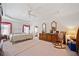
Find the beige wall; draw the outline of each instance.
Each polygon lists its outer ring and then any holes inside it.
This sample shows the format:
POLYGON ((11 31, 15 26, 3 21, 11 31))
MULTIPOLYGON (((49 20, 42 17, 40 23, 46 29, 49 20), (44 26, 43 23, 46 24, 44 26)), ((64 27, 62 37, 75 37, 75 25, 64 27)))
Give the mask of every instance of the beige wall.
MULTIPOLYGON (((38 32, 41 32, 42 30, 42 23, 46 23, 46 28, 47 32, 50 32, 51 27, 51 23, 52 21, 56 21, 57 23, 57 30, 61 31, 65 31, 66 30, 68 26, 79 26, 79 13, 77 7, 78 9, 78 6, 74 6, 74 3, 72 6, 74 7, 70 8, 70 7, 67 8, 66 5, 65 6, 65 7, 63 7, 62 7, 59 9, 60 13, 57 12, 53 14, 54 13, 51 13, 53 9, 50 11, 51 7, 50 10, 48 5, 48 8, 46 7, 44 8, 47 8, 48 9, 46 12, 46 10, 40 9, 42 13, 42 10, 43 10, 43 12, 42 14, 38 13, 39 14, 41 15, 38 15, 34 14, 35 16, 29 18, 28 13, 28 9, 27 11, 28 7, 27 8, 26 4, 3 4, 3 8, 4 12, 3 19, 2 21, 7 21, 12 23, 13 24, 13 28, 12 29, 13 33, 20 32, 22 32, 22 28, 23 24, 30 24, 31 28, 31 33, 34 33, 34 26, 38 26, 38 32), (7 14, 13 17, 14 18, 21 19, 17 22, 18 21, 13 21, 13 19, 11 19, 5 18, 5 15, 7 14), (66 6, 67 9, 65 11, 65 9, 66 6), (74 11, 71 10, 75 9, 74 10, 74 11), (70 12, 71 11, 73 12, 70 12), (50 13, 52 14, 49 14, 50 13), (45 14, 47 15, 44 15, 45 14), (44 16, 41 16, 42 15, 44 16)), ((52 8, 52 3, 51 6, 52 8)), ((69 6, 71 6, 70 4, 69 6)))

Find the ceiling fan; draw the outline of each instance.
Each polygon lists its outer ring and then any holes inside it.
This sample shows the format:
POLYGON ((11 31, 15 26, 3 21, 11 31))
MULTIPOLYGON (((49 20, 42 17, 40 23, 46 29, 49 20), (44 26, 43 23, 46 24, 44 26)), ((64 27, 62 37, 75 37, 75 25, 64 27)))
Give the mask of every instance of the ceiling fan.
POLYGON ((33 12, 32 8, 29 8, 28 11, 28 16, 30 17, 34 16, 32 17, 36 17, 37 16, 33 14, 33 12))
POLYGON ((27 8, 28 6, 28 13, 29 17, 34 16, 32 17, 36 17, 38 16, 34 14, 34 11, 39 10, 44 7, 39 6, 35 8, 33 8, 33 6, 28 4, 27 8))

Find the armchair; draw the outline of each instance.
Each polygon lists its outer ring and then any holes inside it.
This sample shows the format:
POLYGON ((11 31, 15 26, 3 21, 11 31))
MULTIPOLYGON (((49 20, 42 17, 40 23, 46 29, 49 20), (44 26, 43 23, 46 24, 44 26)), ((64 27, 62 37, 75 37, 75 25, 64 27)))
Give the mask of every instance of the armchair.
POLYGON ((63 44, 64 38, 64 34, 65 33, 62 32, 58 33, 58 38, 55 44, 55 47, 60 49, 64 49, 65 47, 63 44))

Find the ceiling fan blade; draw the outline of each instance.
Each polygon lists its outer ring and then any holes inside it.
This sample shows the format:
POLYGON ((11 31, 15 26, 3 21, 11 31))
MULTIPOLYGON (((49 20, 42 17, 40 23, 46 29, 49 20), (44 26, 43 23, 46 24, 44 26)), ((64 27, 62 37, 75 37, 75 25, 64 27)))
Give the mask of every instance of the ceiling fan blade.
POLYGON ((32 15, 32 14, 30 15, 36 17, 36 15, 32 15))
POLYGON ((28 6, 28 16, 31 17, 31 16, 35 17, 37 16, 33 14, 33 11, 31 6, 28 6))

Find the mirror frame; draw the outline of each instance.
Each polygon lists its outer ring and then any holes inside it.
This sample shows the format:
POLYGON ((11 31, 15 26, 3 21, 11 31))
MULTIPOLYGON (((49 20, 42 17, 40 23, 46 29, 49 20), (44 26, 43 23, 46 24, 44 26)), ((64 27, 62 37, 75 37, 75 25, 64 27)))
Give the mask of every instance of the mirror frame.
POLYGON ((52 21, 51 23, 51 28, 54 27, 56 31, 57 27, 57 22, 56 21, 52 21), (56 26, 52 26, 54 24, 56 26))

